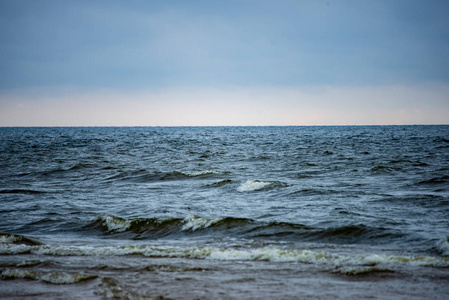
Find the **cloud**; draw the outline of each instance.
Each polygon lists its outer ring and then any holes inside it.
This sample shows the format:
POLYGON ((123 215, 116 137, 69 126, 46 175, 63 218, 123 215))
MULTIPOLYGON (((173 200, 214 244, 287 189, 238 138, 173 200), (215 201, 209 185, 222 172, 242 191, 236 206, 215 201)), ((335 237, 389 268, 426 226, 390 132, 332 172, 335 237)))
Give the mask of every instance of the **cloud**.
POLYGON ((418 0, 342 1, 325 0, 297 1, 232 0, 219 2, 194 0, 190 1, 30 1, 0 1, 0 126, 31 125, 89 126, 124 125, 319 125, 342 124, 423 124, 448 123, 449 43, 449 5, 447 1, 422 2, 418 0))
POLYGON ((186 88, 153 90, 134 92, 110 90, 42 89, 0 94, 0 126, 216 126, 265 125, 377 125, 400 124, 449 124, 449 85, 424 85, 419 86, 346 87, 321 86, 286 88, 264 88, 260 87, 219 89, 209 88, 186 88))
POLYGON ((148 87, 191 86, 207 86, 211 87, 264 85, 277 86, 330 85, 396 85, 449 80, 448 40, 449 26, 449 5, 442 1, 423 2, 419 1, 249 1, 150 1, 62 1, 0 1, 0 88, 5 89, 57 85, 74 85, 80 87, 144 89, 148 87))

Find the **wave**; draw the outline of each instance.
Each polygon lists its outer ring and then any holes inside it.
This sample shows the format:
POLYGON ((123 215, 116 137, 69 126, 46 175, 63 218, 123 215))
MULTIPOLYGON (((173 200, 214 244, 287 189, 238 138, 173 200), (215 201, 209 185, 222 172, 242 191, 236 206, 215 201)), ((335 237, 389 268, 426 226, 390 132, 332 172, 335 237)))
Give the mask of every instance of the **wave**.
MULTIPOLYGON (((211 260, 234 261, 257 261, 280 262, 295 262, 313 264, 322 264, 329 265, 338 270, 345 267, 370 267, 391 268, 404 266, 419 267, 449 267, 449 257, 442 257, 420 256, 419 257, 381 254, 353 255, 350 256, 325 252, 319 252, 306 249, 287 249, 268 247, 235 249, 237 248, 193 247, 155 247, 144 245, 111 246, 99 245, 68 246, 56 245, 22 245, 0 244, 0 254, 4 255, 21 254, 31 254, 49 256, 112 256, 141 255, 146 257, 161 258, 211 259, 211 260)), ((27 276, 26 274, 22 275, 17 276, 27 276)), ((357 273, 363 273, 362 270, 357 273)))
POLYGON ((233 217, 215 218, 205 218, 198 216, 189 216, 185 218, 170 218, 166 219, 146 218, 126 219, 109 215, 98 217, 85 228, 93 228, 102 232, 106 235, 117 236, 121 238, 136 239, 155 239, 169 236, 173 237, 198 236, 230 237, 284 241, 301 241, 328 242, 340 244, 345 243, 366 243, 377 239, 383 242, 399 240, 404 237, 401 232, 381 227, 372 227, 360 224, 323 228, 312 227, 301 224, 282 222, 261 222, 250 219, 233 217))
POLYGON ((211 184, 208 184, 207 187, 221 187, 225 185, 233 183, 233 181, 229 179, 225 179, 223 180, 222 180, 215 182, 211 184))
POLYGON ((7 245, 28 245, 30 246, 41 245, 43 244, 39 241, 22 235, 8 233, 0 232, 0 244, 7 245))
POLYGON ((225 175, 225 172, 219 172, 210 170, 190 171, 184 171, 186 172, 179 171, 165 172, 153 171, 153 172, 143 169, 138 170, 128 171, 122 171, 117 174, 107 177, 106 180, 118 180, 138 182, 164 181, 175 180, 179 180, 195 178, 208 178, 225 175))
POLYGON ((207 219, 195 216, 191 216, 184 219, 184 225, 182 226, 182 230, 185 231, 195 231, 199 229, 206 228, 207 228, 216 223, 220 221, 222 219, 207 219))
POLYGON ((126 219, 110 215, 103 217, 98 217, 90 224, 86 227, 93 227, 101 230, 106 234, 129 233, 134 234, 133 238, 157 238, 174 234, 185 234, 206 229, 210 229, 216 232, 225 231, 228 229, 235 229, 253 223, 253 221, 249 219, 228 217, 223 218, 209 219, 196 216, 189 216, 183 219, 181 218, 170 218, 166 219, 148 218, 126 219))
POLYGON ((136 238, 144 233, 148 237, 160 237, 172 234, 173 233, 179 231, 180 226, 182 226, 183 219, 175 218, 160 220, 156 218, 148 218, 126 219, 110 215, 103 217, 97 217, 95 221, 87 226, 97 228, 104 232, 105 234, 128 233, 133 233, 138 235, 133 237, 136 238))
POLYGON ((321 230, 316 231, 311 234, 321 237, 340 238, 346 237, 355 238, 368 235, 368 236, 382 234, 387 229, 375 227, 369 227, 361 224, 359 225, 353 225, 337 227, 333 227, 321 230))
POLYGON ((204 229, 211 228, 215 231, 234 229, 239 229, 243 231, 247 231, 248 226, 254 225, 255 221, 246 218, 226 217, 225 218, 207 219, 196 216, 186 217, 183 221, 184 223, 182 230, 187 231, 195 231, 200 229, 204 229))
POLYGON ((223 175, 223 173, 218 172, 209 170, 205 170, 203 171, 195 171, 187 172, 175 171, 167 173, 166 173, 159 179, 164 180, 170 180, 187 178, 198 177, 210 177, 216 175, 223 175))
POLYGON ((189 216, 183 219, 181 218, 170 218, 166 219, 148 218, 126 219, 109 215, 110 216, 98 217, 87 227, 95 227, 107 234, 121 233, 126 232, 142 234, 143 232, 147 236, 151 235, 159 237, 182 232, 188 233, 208 229, 213 229, 215 232, 230 229, 241 229, 256 222, 250 219, 229 217, 212 219, 204 218, 197 216, 189 216))
POLYGON ((240 192, 246 192, 262 190, 272 188, 279 187, 283 187, 287 186, 287 184, 280 182, 276 181, 262 182, 264 181, 254 180, 249 180, 239 186, 237 190, 240 192))
POLYGON ((299 224, 283 223, 272 222, 264 226, 260 226, 251 232, 249 237, 254 238, 265 238, 277 240, 296 241, 305 241, 322 242, 340 244, 350 243, 353 244, 361 244, 369 242, 373 240, 381 240, 384 242, 398 240, 403 238, 403 233, 382 227, 372 227, 361 224, 341 226, 325 228, 319 228, 307 226, 299 224))
POLYGON ((349 276, 365 276, 380 273, 381 273, 384 277, 386 273, 395 273, 394 269, 388 268, 383 268, 367 266, 352 266, 348 267, 337 267, 333 273, 338 273, 343 274, 349 276))
POLYGON ((70 284, 77 283, 83 281, 94 279, 98 277, 97 275, 93 275, 82 273, 51 272, 38 272, 33 270, 15 269, 4 269, 0 274, 0 279, 4 280, 21 279, 33 280, 38 281, 42 281, 46 283, 57 284, 70 284))

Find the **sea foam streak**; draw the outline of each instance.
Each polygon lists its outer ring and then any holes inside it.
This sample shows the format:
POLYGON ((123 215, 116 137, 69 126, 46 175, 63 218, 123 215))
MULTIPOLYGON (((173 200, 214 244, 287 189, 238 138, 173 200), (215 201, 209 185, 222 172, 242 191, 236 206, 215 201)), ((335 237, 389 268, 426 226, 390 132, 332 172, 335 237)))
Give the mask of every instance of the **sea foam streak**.
POLYGON ((245 249, 234 249, 207 247, 176 247, 170 248, 154 247, 143 245, 113 246, 63 246, 41 245, 32 246, 26 245, 4 244, 0 244, 0 254, 4 255, 19 254, 32 254, 58 256, 108 256, 141 255, 148 257, 206 259, 232 261, 236 260, 245 261, 295 262, 321 264, 329 264, 334 267, 351 266, 398 266, 403 265, 417 267, 449 267, 449 258, 445 257, 441 258, 436 257, 424 256, 416 257, 379 254, 346 256, 324 252, 317 252, 309 250, 282 249, 269 247, 245 249))

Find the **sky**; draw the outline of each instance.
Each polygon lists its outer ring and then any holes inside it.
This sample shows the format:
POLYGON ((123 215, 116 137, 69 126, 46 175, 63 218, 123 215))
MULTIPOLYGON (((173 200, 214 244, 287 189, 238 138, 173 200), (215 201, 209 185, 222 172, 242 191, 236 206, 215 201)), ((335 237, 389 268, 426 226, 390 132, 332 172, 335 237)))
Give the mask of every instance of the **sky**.
POLYGON ((344 125, 437 124, 449 124, 449 1, 443 0, 294 0, 159 1, 37 0, 0 0, 0 126, 193 126, 344 125))

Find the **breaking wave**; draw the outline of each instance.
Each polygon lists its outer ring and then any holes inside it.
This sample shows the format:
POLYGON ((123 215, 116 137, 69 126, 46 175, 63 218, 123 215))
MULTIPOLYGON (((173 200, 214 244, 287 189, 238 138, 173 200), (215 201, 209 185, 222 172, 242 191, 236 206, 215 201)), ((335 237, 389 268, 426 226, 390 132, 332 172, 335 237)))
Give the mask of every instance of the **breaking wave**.
POLYGON ((146 218, 126 219, 109 215, 104 217, 97 217, 95 221, 88 225, 88 227, 93 227, 101 230, 106 234, 113 234, 126 232, 131 233, 140 234, 145 233, 157 237, 168 235, 178 230, 183 224, 183 219, 175 218, 168 219, 146 218))
POLYGON ((7 233, 0 232, 0 244, 6 244, 11 245, 9 244, 28 245, 32 245, 30 246, 37 245, 42 245, 42 243, 34 239, 20 235, 7 233))
POLYGON ((262 222, 246 218, 227 217, 221 218, 205 218, 198 216, 189 216, 185 218, 170 218, 166 219, 148 218, 125 219, 115 216, 110 215, 98 217, 85 227, 99 230, 106 235, 117 235, 122 238, 139 239, 152 239, 170 236, 174 237, 195 235, 214 236, 221 236, 241 238, 294 241, 310 241, 342 243, 363 243, 375 239, 398 239, 403 237, 401 232, 381 227, 372 227, 361 224, 323 228, 306 226, 307 225, 284 222, 262 222))
POLYGON ((265 182, 257 180, 249 180, 239 186, 237 190, 240 192, 248 192, 255 191, 272 188, 279 187, 285 187, 286 185, 287 184, 281 182, 275 181, 265 182))
POLYGON ((197 216, 189 216, 183 219, 179 218, 158 219, 156 218, 146 218, 126 219, 110 215, 103 217, 97 217, 88 227, 98 228, 106 234, 113 234, 126 232, 130 233, 139 234, 134 238, 143 238, 160 237, 175 234, 193 232, 205 229, 211 229, 216 232, 222 230, 233 229, 253 223, 253 221, 249 219, 228 217, 212 219, 204 218, 197 216))
MULTIPOLYGON (((309 263, 318 264, 328 264, 338 268, 349 266, 376 267, 391 267, 405 265, 417 267, 449 267, 449 257, 439 257, 421 256, 417 257, 380 254, 356 255, 351 256, 307 250, 295 249, 284 249, 267 247, 243 249, 207 247, 178 247, 166 248, 143 245, 109 246, 80 246, 26 245, 0 244, 0 254, 4 255, 17 254, 31 254, 57 256, 113 256, 136 255, 158 258, 174 258, 205 259, 229 261, 256 261, 309 263)), ((71 275, 62 274, 57 276, 61 281, 80 280, 84 280, 90 276, 77 274, 74 279, 71 275)), ((7 269, 2 273, 2 277, 14 276, 24 278, 31 276, 34 280, 33 274, 23 273, 15 274, 7 269)), ((48 274, 43 274, 39 278, 48 278, 48 274)))
POLYGON ((56 284, 71 284, 93 279, 98 277, 97 275, 93 275, 81 273, 52 272, 45 273, 32 270, 16 269, 5 269, 0 273, 0 277, 2 280, 25 279, 29 280, 42 281, 47 283, 56 284))
POLYGON ((216 223, 220 221, 220 219, 207 219, 195 216, 191 216, 184 219, 184 225, 182 226, 182 230, 185 231, 195 231, 199 229, 206 228, 210 227, 211 225, 216 223))

